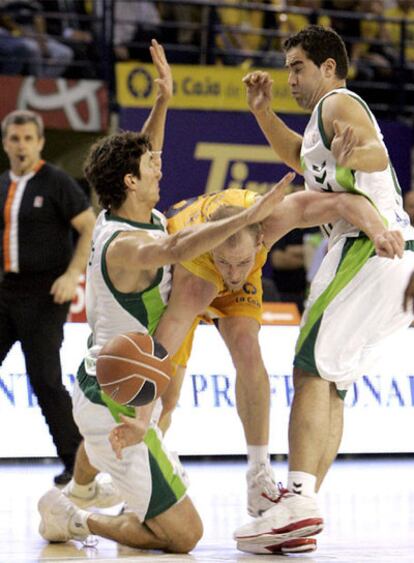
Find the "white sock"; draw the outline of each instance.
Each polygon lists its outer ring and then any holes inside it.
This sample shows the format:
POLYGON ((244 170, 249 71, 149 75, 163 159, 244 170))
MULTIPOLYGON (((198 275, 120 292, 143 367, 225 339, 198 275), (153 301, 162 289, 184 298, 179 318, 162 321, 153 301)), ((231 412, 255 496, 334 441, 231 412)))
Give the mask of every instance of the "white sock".
POLYGON ((287 487, 289 491, 305 496, 312 497, 316 496, 315 488, 316 484, 316 476, 305 472, 297 471, 288 471, 288 482, 287 487))
POLYGON ((85 499, 90 499, 94 497, 96 493, 96 483, 95 479, 87 485, 79 485, 72 477, 72 479, 69 485, 69 490, 70 494, 78 498, 85 499))
POLYGON ((91 513, 81 509, 77 509, 74 513, 69 522, 69 529, 70 533, 77 537, 85 535, 90 535, 91 533, 87 523, 87 519, 91 513))
POLYGON ((247 445, 247 449, 248 461, 249 466, 264 464, 269 463, 268 445, 260 446, 247 445))

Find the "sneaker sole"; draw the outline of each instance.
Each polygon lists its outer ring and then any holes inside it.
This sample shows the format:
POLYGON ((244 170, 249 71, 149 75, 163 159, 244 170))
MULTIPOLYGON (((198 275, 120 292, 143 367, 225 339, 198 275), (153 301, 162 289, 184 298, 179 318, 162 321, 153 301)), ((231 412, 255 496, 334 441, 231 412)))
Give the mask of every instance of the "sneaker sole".
POLYGON ((275 543, 271 543, 267 545, 263 545, 251 542, 237 542, 237 549, 244 552, 256 554, 284 554, 307 553, 314 552, 317 547, 317 541, 313 538, 297 538, 275 543))
POLYGON ((264 532, 260 534, 235 537, 236 541, 253 541, 262 545, 267 542, 267 545, 273 536, 274 539, 287 540, 297 538, 312 536, 321 532, 323 528, 323 518, 309 518, 293 523, 281 528, 271 528, 268 532, 264 532))

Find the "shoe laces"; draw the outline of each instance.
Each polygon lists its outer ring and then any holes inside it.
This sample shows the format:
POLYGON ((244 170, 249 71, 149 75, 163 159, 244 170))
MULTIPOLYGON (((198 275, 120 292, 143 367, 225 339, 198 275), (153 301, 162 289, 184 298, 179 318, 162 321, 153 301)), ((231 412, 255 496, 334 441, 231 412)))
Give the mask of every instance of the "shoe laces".
POLYGON ((272 495, 272 490, 269 495, 269 491, 270 490, 266 489, 262 492, 262 496, 271 502, 275 504, 279 503, 282 499, 292 494, 289 490, 284 487, 283 486, 281 482, 278 482, 277 485, 278 493, 276 497, 272 495))

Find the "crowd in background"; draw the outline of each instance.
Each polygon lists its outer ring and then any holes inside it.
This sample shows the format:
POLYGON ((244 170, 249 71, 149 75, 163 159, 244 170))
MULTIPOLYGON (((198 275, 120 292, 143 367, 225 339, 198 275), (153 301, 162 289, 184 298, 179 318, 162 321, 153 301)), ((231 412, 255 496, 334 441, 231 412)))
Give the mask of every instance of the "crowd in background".
MULTIPOLYGON (((31 74, 36 76, 95 77, 100 71, 103 43, 110 41, 114 60, 148 60, 148 42, 153 37, 175 48, 168 50, 173 63, 200 63, 200 47, 203 43, 202 34, 206 24, 205 6, 189 4, 154 2, 147 0, 115 0, 111 3, 95 0, 40 0, 30 1, 0 0, 0 71, 4 74, 31 74), (104 20, 109 15, 113 24, 109 38, 104 20)), ((208 62, 276 67, 283 66, 282 45, 284 38, 311 23, 329 25, 345 38, 351 65, 351 77, 372 80, 391 81, 400 70, 400 63, 404 61, 407 80, 413 80, 414 60, 414 0, 260 0, 255 4, 263 4, 263 10, 239 9, 246 2, 238 0, 217 0, 215 10, 209 12, 214 36, 213 60, 208 62), (403 55, 400 48, 401 25, 386 18, 398 18, 413 21, 405 28, 406 46, 403 55), (218 7, 222 4, 234 4, 234 7, 218 7)))

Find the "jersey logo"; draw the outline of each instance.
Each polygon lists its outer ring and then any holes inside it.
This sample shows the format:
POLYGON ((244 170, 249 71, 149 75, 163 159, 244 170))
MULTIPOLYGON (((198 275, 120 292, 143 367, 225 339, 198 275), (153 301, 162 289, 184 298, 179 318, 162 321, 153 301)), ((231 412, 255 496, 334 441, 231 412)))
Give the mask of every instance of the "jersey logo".
POLYGON ((320 165, 312 165, 312 167, 313 171, 321 175, 317 176, 319 175, 314 174, 314 178, 317 183, 322 184, 324 183, 327 175, 327 173, 325 169, 326 165, 326 161, 325 161, 320 165))

